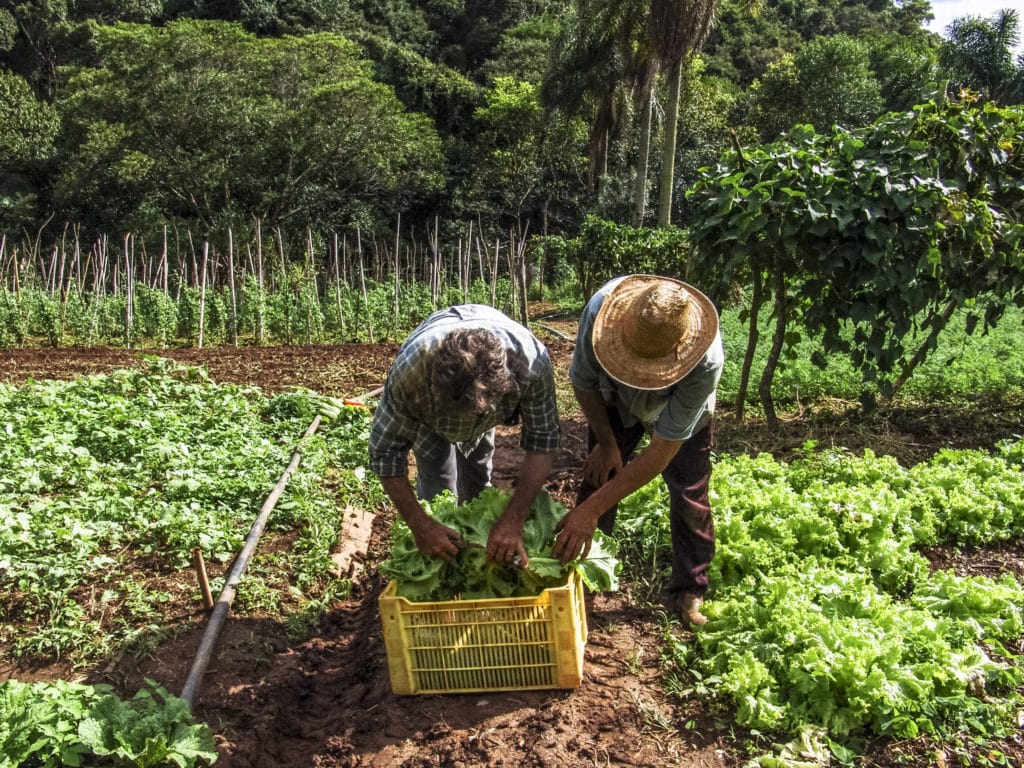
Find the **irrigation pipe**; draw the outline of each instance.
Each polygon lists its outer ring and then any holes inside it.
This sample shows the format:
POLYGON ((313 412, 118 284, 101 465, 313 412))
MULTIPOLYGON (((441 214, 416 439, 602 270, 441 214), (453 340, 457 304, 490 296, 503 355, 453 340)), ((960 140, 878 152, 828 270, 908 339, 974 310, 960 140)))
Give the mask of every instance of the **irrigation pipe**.
POLYGON ((573 338, 545 324, 537 322, 533 322, 532 324, 550 333, 563 340, 573 341, 573 338))
MULTIPOLYGON (((212 612, 180 697, 192 708, 200 684, 214 651, 229 610, 237 591, 238 586, 267 523, 269 517, 301 459, 301 451, 298 446, 293 453, 290 463, 265 501, 257 518, 251 528, 243 547, 235 561, 212 612)), ((319 413, 306 430, 303 440, 314 434, 322 421, 319 413)))

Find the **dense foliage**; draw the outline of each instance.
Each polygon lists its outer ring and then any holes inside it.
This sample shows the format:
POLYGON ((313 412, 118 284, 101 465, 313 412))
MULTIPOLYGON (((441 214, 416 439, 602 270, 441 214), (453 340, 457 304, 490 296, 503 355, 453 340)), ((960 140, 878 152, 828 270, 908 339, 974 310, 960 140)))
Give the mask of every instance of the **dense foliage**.
POLYGON ((503 3, 365 2, 349 4, 292 2, 231 3, 170 0, 129 2, 0 2, 0 84, 4 171, 0 178, 0 232, 15 234, 82 225, 88 237, 129 230, 152 237, 167 223, 201 231, 259 217, 270 227, 360 226, 377 231, 392 226, 398 213, 420 229, 433 217, 477 222, 488 232, 571 233, 588 212, 623 223, 670 222, 684 209, 682 194, 699 175, 696 170, 728 146, 729 132, 770 140, 797 123, 865 125, 885 111, 923 102, 949 81, 1011 105, 1019 100, 1024 76, 1011 54, 1020 19, 1013 12, 954 25, 947 43, 923 26, 930 16, 928 2, 811 2, 806 4, 707 2, 684 7, 613 0, 503 3), (676 27, 658 21, 658 12, 683 19, 676 27))
MULTIPOLYGON (((765 305, 774 317, 772 356, 761 380, 762 401, 771 415, 770 392, 774 361, 805 330, 820 335, 824 352, 816 359, 823 366, 831 353, 847 354, 875 391, 888 395, 904 384, 913 369, 935 349, 937 340, 956 310, 968 309, 967 333, 992 327, 1009 304, 1024 305, 1024 269, 1019 254, 1024 237, 1024 219, 1017 205, 1024 187, 1024 110, 963 101, 922 104, 905 113, 887 115, 865 129, 851 131, 838 127, 825 135, 800 125, 772 145, 729 153, 689 194, 694 216, 692 234, 701 273, 720 278, 720 295, 735 283, 753 283, 750 311, 754 322, 765 305)), ((753 332, 747 346, 757 343, 753 332)))

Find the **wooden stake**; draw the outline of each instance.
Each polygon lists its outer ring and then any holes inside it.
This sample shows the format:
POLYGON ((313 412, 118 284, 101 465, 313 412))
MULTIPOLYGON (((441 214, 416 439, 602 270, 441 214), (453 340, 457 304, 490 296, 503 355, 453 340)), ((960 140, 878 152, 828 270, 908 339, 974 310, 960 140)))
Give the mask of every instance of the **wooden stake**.
POLYGON ((213 608, 214 603, 203 556, 200 547, 191 549, 192 563, 196 571, 198 581, 205 609, 209 610, 213 608))

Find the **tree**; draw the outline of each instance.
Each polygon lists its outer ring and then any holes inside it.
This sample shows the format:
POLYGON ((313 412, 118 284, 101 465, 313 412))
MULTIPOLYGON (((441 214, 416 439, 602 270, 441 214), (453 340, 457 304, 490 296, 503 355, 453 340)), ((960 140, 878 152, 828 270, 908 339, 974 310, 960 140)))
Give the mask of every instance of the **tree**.
POLYGON ((39 171, 41 164, 51 158, 59 125, 56 112, 51 105, 36 99, 28 84, 20 75, 0 71, 0 222, 3 226, 19 228, 28 224, 33 217, 42 175, 39 171))
POLYGON ((884 103, 883 111, 903 111, 928 100, 941 92, 937 50, 930 42, 912 37, 890 34, 868 38, 870 66, 880 86, 880 94, 884 103))
POLYGON ((564 20, 562 36, 555 47, 556 57, 542 86, 541 99, 546 108, 566 113, 584 114, 590 125, 588 148, 588 191, 595 199, 600 191, 601 181, 608 176, 615 136, 623 130, 630 103, 638 93, 646 96, 654 73, 649 49, 642 46, 647 11, 643 0, 580 0, 571 7, 564 20))
POLYGON ((475 166, 469 191, 470 205, 510 218, 520 233, 525 232, 530 219, 540 219, 539 234, 544 232, 553 200, 568 206, 577 198, 582 187, 583 153, 585 128, 581 121, 570 117, 546 115, 540 103, 537 85, 499 76, 486 94, 486 105, 477 110, 476 118, 481 128, 479 147, 482 154, 475 166))
POLYGON ((836 123, 851 128, 864 126, 879 116, 884 106, 880 85, 870 67, 869 48, 859 41, 844 35, 814 39, 793 56, 782 56, 752 88, 752 121, 760 128, 763 137, 770 141, 796 124, 807 123, 827 129, 836 123))
POLYGON ((0 60, 13 71, 25 77, 38 97, 51 102, 57 97, 58 66, 76 61, 82 53, 80 31, 83 23, 89 19, 102 23, 112 23, 116 21, 149 22, 162 11, 162 0, 30 0, 0 0, 0 60))
POLYGON ((648 28, 652 37, 654 50, 661 67, 667 71, 668 99, 661 157, 661 176, 659 188, 658 223, 662 227, 670 224, 673 195, 676 139, 683 73, 693 56, 705 42, 715 22, 719 0, 651 0, 648 28))
POLYGON ((83 67, 70 72, 62 112, 68 125, 66 159, 54 196, 71 219, 89 217, 100 226, 124 226, 137 216, 177 216, 196 219, 206 228, 224 220, 260 218, 268 227, 293 222, 341 226, 359 217, 389 217, 441 186, 440 141, 425 116, 406 113, 390 88, 374 82, 354 43, 330 34, 264 39, 248 34, 237 23, 177 21, 160 28, 124 24, 93 29, 101 67, 83 67), (104 212, 112 210, 128 218, 109 220, 104 212))
POLYGON ((0 71, 0 164, 6 167, 49 157, 53 150, 53 142, 59 126, 57 115, 52 106, 36 99, 27 82, 19 75, 0 71))
MULTIPOLYGON (((775 422, 770 385, 785 346, 799 339, 798 321, 821 338, 826 352, 848 354, 865 381, 865 402, 894 394, 936 345, 937 338, 957 309, 969 309, 968 333, 993 326, 1009 302, 1024 306, 1024 263, 1020 256, 1024 235, 1024 213, 1019 204, 1024 174, 1024 110, 961 102, 924 103, 911 112, 887 114, 868 127, 852 131, 837 127, 829 134, 817 134, 809 125, 797 126, 777 142, 752 150, 735 149, 691 193, 693 239, 698 251, 698 266, 718 276, 721 286, 749 280, 752 286, 751 328, 756 329, 758 312, 768 301, 761 287, 770 286, 775 324, 771 348, 759 391, 768 421, 775 422)), ((751 330, 747 360, 757 339, 751 330)))
POLYGON ((958 86, 971 90, 1004 104, 1020 103, 1024 98, 1024 60, 1014 64, 1012 51, 1020 41, 1020 19, 1018 11, 1006 8, 988 19, 972 16, 956 18, 948 28, 949 39, 941 47, 940 60, 958 86))

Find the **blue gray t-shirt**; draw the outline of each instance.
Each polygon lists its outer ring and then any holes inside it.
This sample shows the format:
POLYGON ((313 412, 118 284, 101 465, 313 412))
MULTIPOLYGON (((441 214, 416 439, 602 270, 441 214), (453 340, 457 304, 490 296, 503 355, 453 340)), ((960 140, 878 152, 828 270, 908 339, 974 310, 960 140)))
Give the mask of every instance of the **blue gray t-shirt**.
POLYGON ((705 355, 693 370, 673 386, 658 390, 641 390, 629 387, 609 377, 600 366, 594 352, 592 336, 594 321, 606 297, 623 278, 619 277, 606 283, 590 300, 582 313, 569 373, 572 384, 583 391, 600 392, 606 403, 616 405, 625 427, 641 422, 648 431, 671 441, 685 441, 701 430, 711 421, 716 406, 716 391, 724 363, 724 350, 720 333, 715 338, 705 355))

